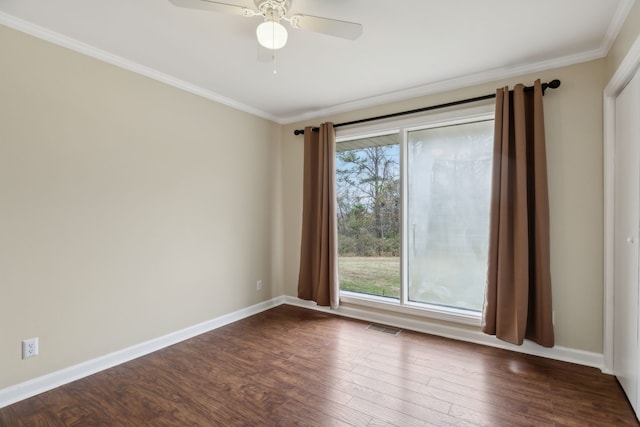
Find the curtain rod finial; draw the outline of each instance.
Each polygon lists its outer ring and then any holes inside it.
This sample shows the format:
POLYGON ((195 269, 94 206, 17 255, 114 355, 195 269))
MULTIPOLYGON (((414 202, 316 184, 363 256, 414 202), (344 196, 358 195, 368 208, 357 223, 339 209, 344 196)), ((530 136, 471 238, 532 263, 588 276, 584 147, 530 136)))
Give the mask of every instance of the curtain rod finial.
POLYGON ((555 89, 557 88, 561 85, 561 81, 557 79, 554 79, 548 83, 548 87, 553 88, 551 89, 555 89))
POLYGON ((304 130, 302 129, 303 130, 297 129, 299 130, 294 130, 294 135, 301 135, 301 134, 303 135, 304 134, 304 130))

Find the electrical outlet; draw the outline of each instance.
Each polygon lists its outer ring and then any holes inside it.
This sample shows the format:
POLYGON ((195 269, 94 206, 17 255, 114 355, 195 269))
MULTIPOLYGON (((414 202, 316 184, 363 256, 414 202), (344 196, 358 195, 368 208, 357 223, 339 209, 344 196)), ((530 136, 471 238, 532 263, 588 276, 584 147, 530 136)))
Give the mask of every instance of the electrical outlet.
POLYGON ((39 354, 39 350, 38 337, 28 339, 22 341, 22 359, 25 359, 37 356, 39 354))
POLYGON ((261 291, 263 286, 262 280, 258 280, 256 285, 256 289, 257 291, 261 291))

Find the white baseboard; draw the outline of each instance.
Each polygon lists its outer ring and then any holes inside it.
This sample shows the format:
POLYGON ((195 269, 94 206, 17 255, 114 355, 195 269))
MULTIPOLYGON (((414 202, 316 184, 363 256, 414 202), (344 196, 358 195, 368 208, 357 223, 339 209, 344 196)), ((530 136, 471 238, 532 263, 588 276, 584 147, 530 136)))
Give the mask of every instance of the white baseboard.
POLYGON ((264 311, 284 303, 284 297, 277 297, 205 322, 141 343, 49 374, 9 387, 0 390, 0 408, 4 407, 87 376, 129 361, 188 339, 264 311))
POLYGON ((318 306, 314 303, 287 296, 280 296, 202 323, 109 354, 0 390, 0 408, 4 407, 71 382, 175 344, 188 339, 283 304, 308 308, 365 321, 383 324, 400 328, 514 351, 598 368, 605 372, 603 354, 594 353, 556 346, 550 349, 528 342, 521 346, 512 345, 482 333, 454 326, 432 323, 426 319, 419 321, 392 315, 350 307, 340 307, 334 310, 318 306))
POLYGON ((431 322, 427 319, 418 321, 394 315, 351 307, 341 306, 334 310, 324 307, 319 307, 315 303, 298 299, 294 297, 284 296, 284 303, 291 305, 309 308, 334 314, 366 321, 439 336, 484 345, 500 348, 522 353, 598 368, 604 373, 610 374, 604 367, 604 358, 602 354, 573 349, 559 346, 551 348, 546 348, 526 340, 522 346, 512 345, 485 334, 478 329, 477 331, 455 326, 431 322))

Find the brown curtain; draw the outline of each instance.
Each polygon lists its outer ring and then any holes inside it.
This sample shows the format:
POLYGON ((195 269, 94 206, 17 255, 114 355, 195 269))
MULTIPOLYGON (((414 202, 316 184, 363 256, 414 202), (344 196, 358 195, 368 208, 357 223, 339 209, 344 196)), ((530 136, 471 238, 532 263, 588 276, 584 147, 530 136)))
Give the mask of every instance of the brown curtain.
POLYGON ((335 194, 335 132, 332 123, 321 124, 318 132, 313 132, 311 127, 305 128, 304 137, 303 215, 300 265, 298 285, 298 298, 314 301, 321 306, 337 307, 339 303, 339 295, 337 271, 337 236, 335 194))
POLYGON ((497 90, 496 99, 494 155, 487 283, 482 325, 483 332, 520 346, 525 338, 547 347, 554 346, 552 315, 549 239, 549 215, 545 144, 542 97, 542 87, 538 79, 531 90, 525 90, 524 86, 519 84, 510 92, 507 87, 497 90))

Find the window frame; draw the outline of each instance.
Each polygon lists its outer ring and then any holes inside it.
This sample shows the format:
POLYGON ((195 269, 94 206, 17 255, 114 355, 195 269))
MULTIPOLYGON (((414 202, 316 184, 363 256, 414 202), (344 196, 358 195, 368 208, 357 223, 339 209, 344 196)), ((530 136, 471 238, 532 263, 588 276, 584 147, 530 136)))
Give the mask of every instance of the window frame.
POLYGON ((408 257, 404 256, 407 252, 407 200, 407 141, 409 132, 419 130, 495 119, 495 107, 492 103, 468 108, 461 108, 444 112, 434 112, 411 118, 406 118, 336 129, 336 144, 355 139, 359 139, 399 133, 400 139, 400 183, 401 205, 400 212, 401 220, 400 269, 400 298, 398 299, 340 290, 340 301, 346 303, 374 309, 396 312, 403 314, 446 321, 473 326, 480 326, 482 316, 480 312, 431 304, 408 301, 408 257))

